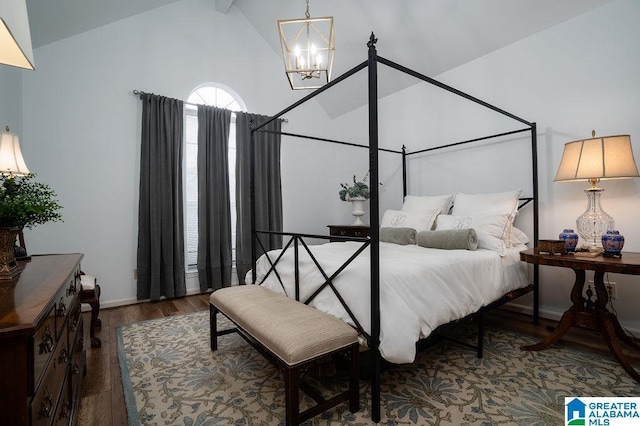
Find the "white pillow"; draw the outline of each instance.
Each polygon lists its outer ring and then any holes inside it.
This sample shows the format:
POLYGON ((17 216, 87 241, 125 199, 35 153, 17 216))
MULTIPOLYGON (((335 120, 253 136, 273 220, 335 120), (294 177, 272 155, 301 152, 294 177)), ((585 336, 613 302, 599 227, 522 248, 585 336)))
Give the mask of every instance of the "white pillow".
POLYGON ((511 229, 511 233, 510 237, 511 247, 522 245, 526 245, 529 243, 529 239, 527 235, 521 230, 514 226, 511 229))
POLYGON ((407 195, 404 200, 402 211, 422 211, 434 209, 439 209, 444 214, 448 214, 453 197, 450 193, 449 195, 423 196, 407 195))
POLYGON ((472 194, 458 193, 454 193, 453 206, 451 214, 455 216, 469 216, 509 215, 509 222, 501 237, 504 242, 506 247, 511 247, 511 241, 510 237, 512 225, 518 209, 519 199, 523 190, 513 190, 504 192, 472 194))
POLYGON ((385 211, 380 227, 390 227, 397 228, 401 227, 414 229, 418 232, 432 229, 433 224, 440 211, 439 209, 432 209, 419 212, 413 212, 390 210, 385 211))
POLYGON ((509 222, 509 216, 505 214, 500 215, 472 216, 439 215, 437 221, 436 230, 459 229, 467 229, 471 228, 476 231, 478 240, 478 248, 488 249, 496 252, 503 257, 506 253, 506 248, 502 237, 509 222))

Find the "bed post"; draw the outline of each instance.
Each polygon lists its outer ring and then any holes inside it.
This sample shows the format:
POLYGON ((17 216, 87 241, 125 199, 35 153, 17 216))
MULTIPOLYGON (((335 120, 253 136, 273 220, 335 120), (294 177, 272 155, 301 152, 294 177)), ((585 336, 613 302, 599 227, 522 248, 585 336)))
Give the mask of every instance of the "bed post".
POLYGON ((254 139, 256 130, 251 125, 250 150, 250 193, 251 233, 251 257, 252 265, 251 269, 252 273, 252 284, 255 284, 256 280, 256 271, 257 253, 256 240, 257 236, 256 231, 256 219, 255 184, 255 143, 254 139))
MULTIPOLYGON (((532 152, 533 204, 533 240, 534 247, 537 247, 539 235, 539 211, 538 188, 538 171, 537 148, 537 126, 535 122, 531 124, 531 146, 532 152)), ((534 284, 533 293, 533 323, 537 325, 539 322, 539 265, 533 265, 533 286, 534 284)))
POLYGON ((402 147, 402 167, 403 189, 403 201, 405 200, 404 199, 407 195, 407 160, 406 162, 407 156, 406 147, 404 144, 402 147))
POLYGON ((379 349, 380 321, 379 260, 379 200, 378 141, 377 69, 377 54, 375 46, 377 40, 372 32, 368 44, 368 93, 369 115, 369 153, 371 202, 370 207, 370 218, 371 294, 371 337, 372 367, 371 389, 372 419, 376 424, 381 420, 380 382, 381 364, 379 349))

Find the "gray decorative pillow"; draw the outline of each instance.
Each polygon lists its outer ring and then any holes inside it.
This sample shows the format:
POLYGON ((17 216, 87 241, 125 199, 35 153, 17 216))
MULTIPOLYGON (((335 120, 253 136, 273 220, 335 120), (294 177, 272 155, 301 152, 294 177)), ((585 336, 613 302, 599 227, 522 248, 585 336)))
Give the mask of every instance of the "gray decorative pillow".
POLYGON ((418 245, 426 248, 447 249, 447 250, 454 249, 476 250, 478 246, 478 238, 475 230, 471 228, 467 229, 454 229, 430 231, 423 231, 418 233, 416 237, 416 241, 418 245))
POLYGON ((417 232, 414 228, 400 227, 381 227, 379 230, 379 239, 381 242, 385 242, 397 244, 402 245, 411 245, 416 244, 416 236, 417 232))

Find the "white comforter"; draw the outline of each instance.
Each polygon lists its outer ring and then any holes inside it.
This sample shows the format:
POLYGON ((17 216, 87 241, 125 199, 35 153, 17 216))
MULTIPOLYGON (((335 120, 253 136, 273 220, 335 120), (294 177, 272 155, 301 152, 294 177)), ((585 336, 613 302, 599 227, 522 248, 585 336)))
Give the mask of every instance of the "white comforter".
MULTIPOLYGON (((380 352, 386 360, 395 363, 410 363, 414 361, 416 353, 415 343, 421 338, 426 337, 438 326, 466 316, 497 299, 507 292, 527 285, 527 270, 524 262, 519 261, 518 252, 527 248, 523 246, 511 249, 504 258, 492 251, 480 249, 476 251, 429 249, 414 245, 403 246, 389 243, 380 243, 380 283, 381 319, 380 352)), ((369 250, 368 248, 332 281, 366 332, 370 334, 370 279, 369 250)), ((362 245, 357 242, 337 242, 309 247, 329 277, 362 245)), ((301 300, 308 298, 325 280, 304 249, 300 247, 299 251, 301 300)), ((355 325, 329 287, 325 288, 309 305, 355 325)), ((295 297, 293 251, 291 247, 277 265, 277 271, 283 281, 287 296, 295 297)), ((260 283, 270 268, 269 261, 262 255, 256 266, 257 283, 260 283)), ((266 288, 283 293, 283 288, 273 271, 263 284, 266 288)), ((274 250, 268 254, 274 262, 281 250, 274 250)))

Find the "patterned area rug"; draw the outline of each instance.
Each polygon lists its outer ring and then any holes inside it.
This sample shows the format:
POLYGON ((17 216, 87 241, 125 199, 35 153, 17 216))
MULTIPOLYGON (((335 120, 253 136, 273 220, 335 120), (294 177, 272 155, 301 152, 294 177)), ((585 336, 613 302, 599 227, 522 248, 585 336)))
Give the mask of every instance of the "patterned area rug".
MULTIPOLYGON (((612 360, 557 345, 541 352, 523 352, 519 347, 536 342, 531 337, 489 328, 486 333, 484 359, 477 359, 474 351, 445 340, 420 353, 414 364, 394 367, 384 372, 382 378, 382 425, 434 425, 443 424, 466 425, 536 425, 541 424, 558 425, 564 423, 564 396, 640 396, 640 387, 612 360)), ((174 425, 201 426, 218 424, 241 425, 284 425, 284 403, 283 380, 278 370, 235 333, 220 337, 218 351, 210 352, 208 311, 124 325, 117 330, 119 359, 130 425, 174 425)), ((352 415, 344 404, 306 423, 315 425, 371 425, 369 381, 362 380, 360 411, 352 415)), ((315 381, 330 391, 344 386, 344 379, 340 375, 315 381)))

